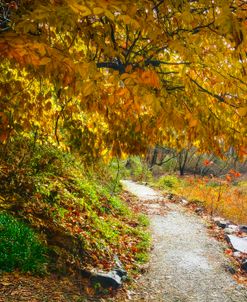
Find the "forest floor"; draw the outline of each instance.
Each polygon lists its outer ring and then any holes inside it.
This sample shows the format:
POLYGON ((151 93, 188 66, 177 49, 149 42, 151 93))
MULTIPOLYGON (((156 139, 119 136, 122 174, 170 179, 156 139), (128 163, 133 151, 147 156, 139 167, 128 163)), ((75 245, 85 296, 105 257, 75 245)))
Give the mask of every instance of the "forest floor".
POLYGON ((151 229, 153 241, 153 247, 150 258, 149 266, 146 273, 137 280, 135 288, 127 291, 127 297, 123 298, 119 297, 115 301, 180 302, 242 302, 247 301, 247 288, 243 285, 238 284, 226 270, 230 260, 224 254, 225 245, 209 235, 207 229, 205 222, 199 217, 190 212, 185 208, 177 204, 172 203, 164 199, 162 195, 147 186, 137 184, 131 181, 123 181, 124 188, 137 197, 148 214, 151 222, 151 229))
MULTIPOLYGON (((14 302, 18 301, 35 302, 84 302, 88 301, 99 302, 126 302, 130 301, 141 302, 247 302, 247 287, 236 282, 230 273, 225 268, 231 265, 231 260, 223 253, 227 248, 226 244, 218 241, 209 234, 206 221, 186 208, 165 198, 161 193, 146 186, 129 181, 123 181, 123 185, 126 192, 126 200, 135 212, 142 212, 148 215, 151 223, 150 228, 152 239, 152 248, 149 263, 143 266, 143 275, 118 291, 117 295, 112 297, 92 297, 78 288, 75 283, 66 278, 58 279, 54 276, 41 277, 23 276, 17 273, 5 274, 0 281, 0 302, 14 302), (134 194, 131 198, 129 193, 134 194)), ((80 285, 83 280, 77 280, 80 285)))

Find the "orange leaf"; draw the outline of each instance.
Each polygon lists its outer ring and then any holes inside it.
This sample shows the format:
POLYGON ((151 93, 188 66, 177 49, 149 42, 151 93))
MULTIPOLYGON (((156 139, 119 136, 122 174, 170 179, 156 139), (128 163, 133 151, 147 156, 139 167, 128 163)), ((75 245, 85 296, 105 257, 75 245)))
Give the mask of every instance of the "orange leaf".
POLYGON ((213 161, 205 160, 203 163, 204 166, 209 166, 213 164, 213 161))
POLYGON ((226 180, 230 182, 232 179, 230 175, 226 175, 226 180))
POLYGON ((225 254, 230 255, 232 254, 232 250, 230 249, 226 249, 225 252, 225 254))

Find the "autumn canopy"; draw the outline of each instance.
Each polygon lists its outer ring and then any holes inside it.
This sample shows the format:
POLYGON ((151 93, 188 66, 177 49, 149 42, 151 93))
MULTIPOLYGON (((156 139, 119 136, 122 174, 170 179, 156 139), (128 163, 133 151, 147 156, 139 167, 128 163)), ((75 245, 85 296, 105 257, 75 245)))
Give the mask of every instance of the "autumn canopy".
POLYGON ((147 146, 158 143, 174 146, 180 148, 190 142, 202 150, 213 150, 218 154, 232 146, 243 156, 246 152, 247 108, 247 7, 246 1, 236 0, 139 0, 135 1, 131 0, 28 0, 4 1, 0 0, 0 62, 1 66, 0 81, 0 142, 5 145, 11 137, 19 133, 26 135, 34 134, 43 139, 53 141, 64 147, 76 148, 83 154, 95 157, 108 154, 135 153, 143 152, 147 146))

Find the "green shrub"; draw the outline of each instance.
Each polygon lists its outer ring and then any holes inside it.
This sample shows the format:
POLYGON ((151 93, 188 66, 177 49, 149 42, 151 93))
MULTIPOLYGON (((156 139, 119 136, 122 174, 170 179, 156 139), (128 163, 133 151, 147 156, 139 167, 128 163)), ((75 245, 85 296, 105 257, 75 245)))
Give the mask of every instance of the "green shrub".
POLYGON ((63 175, 67 169, 68 165, 73 165, 73 157, 68 153, 63 151, 56 148, 50 144, 45 144, 41 145, 37 144, 32 155, 29 160, 26 164, 32 169, 32 173, 35 174, 54 175, 58 176, 63 175))
POLYGON ((137 261, 140 263, 144 263, 148 261, 149 259, 149 254, 148 252, 151 246, 151 237, 150 233, 143 231, 139 230, 137 231, 137 235, 140 239, 140 241, 136 246, 136 247, 138 251, 135 256, 136 261, 137 261))
POLYGON ((180 181, 176 176, 170 175, 166 175, 168 176, 164 176, 160 178, 158 182, 158 186, 162 187, 160 188, 171 189, 175 189, 180 185, 180 181))
POLYGON ((139 221, 140 225, 145 227, 149 226, 150 222, 148 216, 147 216, 143 214, 139 214, 138 219, 138 223, 139 221))
POLYGON ((109 203, 113 208, 115 210, 119 213, 123 215, 130 215, 130 211, 126 204, 124 204, 122 200, 118 197, 114 196, 111 196, 108 201, 109 203))
POLYGON ((45 271, 45 264, 46 260, 45 255, 46 248, 41 244, 33 230, 31 229, 22 222, 19 221, 13 217, 5 213, 0 213, 0 270, 5 271, 12 271, 15 269, 19 269, 24 272, 40 273, 45 271))

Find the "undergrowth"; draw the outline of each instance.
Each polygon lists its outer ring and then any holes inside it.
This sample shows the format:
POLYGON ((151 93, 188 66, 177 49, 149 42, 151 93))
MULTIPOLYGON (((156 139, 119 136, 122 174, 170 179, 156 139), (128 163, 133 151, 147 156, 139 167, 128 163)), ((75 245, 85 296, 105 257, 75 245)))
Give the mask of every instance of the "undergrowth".
MULTIPOLYGON (((67 271, 67 267, 74 267, 90 269, 96 267, 107 270, 114 265, 113 260, 116 254, 128 269, 134 269, 140 259, 140 255, 146 255, 150 240, 146 234, 147 219, 133 214, 126 204, 114 192, 119 191, 120 187, 119 183, 103 163, 98 164, 93 167, 85 167, 80 161, 79 157, 63 151, 47 143, 41 144, 19 138, 12 142, 8 147, 8 152, 1 156, 0 169, 0 210, 23 220, 38 233, 42 235, 48 251, 48 270, 67 271)), ((21 268, 19 263, 16 267, 21 268)))
MULTIPOLYGON (((165 175, 156 180, 154 178, 152 185, 162 190, 166 193, 171 193, 176 194, 185 198, 190 202, 196 202, 205 208, 210 215, 220 215, 237 223, 247 223, 247 190, 246 181, 239 181, 234 175, 234 173, 226 175, 225 179, 204 177, 192 177, 194 176, 179 177, 175 175, 165 175)), ((235 173, 237 176, 239 173, 235 173)))
POLYGON ((170 192, 176 192, 177 189, 182 185, 182 181, 177 176, 173 175, 166 175, 161 177, 157 180, 156 185, 160 188, 161 188, 170 192))
POLYGON ((0 213, 0 270, 5 271, 11 271, 17 268, 24 272, 33 272, 38 273, 45 272, 46 258, 45 256, 46 252, 45 248, 38 238, 34 231, 22 222, 5 213, 0 213))
POLYGON ((212 179, 206 177, 200 178, 187 177, 184 181, 184 185, 178 188, 177 193, 183 196, 191 201, 196 200, 201 201, 203 205, 211 215, 220 215, 236 223, 247 224, 247 192, 244 186, 243 182, 238 182, 234 180, 229 181, 229 178, 223 179, 216 178, 212 179))

